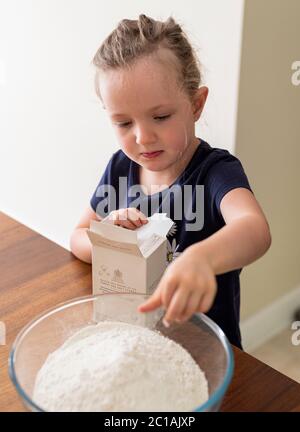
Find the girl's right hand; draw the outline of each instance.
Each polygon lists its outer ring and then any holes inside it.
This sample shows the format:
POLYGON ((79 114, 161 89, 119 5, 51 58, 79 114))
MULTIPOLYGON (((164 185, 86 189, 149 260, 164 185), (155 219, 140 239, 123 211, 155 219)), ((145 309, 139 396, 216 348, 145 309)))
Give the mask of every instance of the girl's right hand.
POLYGON ((148 223, 148 220, 146 216, 136 208, 123 208, 125 209, 120 209, 112 211, 107 217, 102 220, 104 221, 108 221, 116 225, 129 229, 134 230, 148 223))

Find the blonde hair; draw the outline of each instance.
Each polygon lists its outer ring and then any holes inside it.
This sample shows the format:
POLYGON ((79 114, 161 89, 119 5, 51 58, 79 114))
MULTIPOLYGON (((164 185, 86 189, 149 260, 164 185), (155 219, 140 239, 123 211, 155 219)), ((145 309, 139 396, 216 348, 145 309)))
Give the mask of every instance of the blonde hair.
POLYGON ((179 24, 170 16, 165 22, 158 21, 143 14, 136 20, 122 19, 118 25, 108 36, 103 42, 97 51, 92 61, 93 65, 96 67, 95 82, 95 92, 101 100, 99 85, 99 75, 101 71, 106 71, 121 68, 128 68, 134 64, 138 59, 154 54, 161 48, 169 49, 175 56, 177 65, 173 63, 177 72, 177 79, 180 86, 188 95, 192 100, 195 93, 201 84, 202 79, 201 66, 198 58, 186 35, 179 24))

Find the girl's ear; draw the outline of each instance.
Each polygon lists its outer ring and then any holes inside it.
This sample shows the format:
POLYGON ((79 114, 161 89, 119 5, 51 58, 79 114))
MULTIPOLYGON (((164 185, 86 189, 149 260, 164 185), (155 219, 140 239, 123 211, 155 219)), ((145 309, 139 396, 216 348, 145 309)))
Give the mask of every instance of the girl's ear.
POLYGON ((193 107, 193 111, 194 121, 196 122, 200 117, 206 102, 209 90, 206 86, 201 86, 197 91, 194 97, 193 107))

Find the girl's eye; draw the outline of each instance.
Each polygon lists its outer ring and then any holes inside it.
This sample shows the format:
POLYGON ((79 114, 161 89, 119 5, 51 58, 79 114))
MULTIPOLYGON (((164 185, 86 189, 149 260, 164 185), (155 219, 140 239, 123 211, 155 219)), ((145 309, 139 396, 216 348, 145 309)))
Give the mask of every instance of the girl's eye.
POLYGON ((131 123, 129 122, 125 123, 118 123, 117 126, 120 127, 126 127, 131 123))
POLYGON ((170 115, 165 115, 167 116, 161 116, 155 117, 155 119, 162 120, 164 120, 170 117, 170 115))
MULTIPOLYGON (((165 120, 171 116, 172 115, 167 115, 165 116, 158 116, 153 118, 156 120, 162 121, 165 120)), ((117 126, 123 128, 128 127, 130 124, 130 122, 126 122, 124 123, 118 123, 117 126)))

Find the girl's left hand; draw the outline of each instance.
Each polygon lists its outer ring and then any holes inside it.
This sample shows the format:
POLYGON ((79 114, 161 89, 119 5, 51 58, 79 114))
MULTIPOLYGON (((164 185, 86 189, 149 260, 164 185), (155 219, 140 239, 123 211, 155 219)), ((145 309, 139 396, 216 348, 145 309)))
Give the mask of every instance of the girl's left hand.
POLYGON ((163 322, 168 327, 173 321, 182 322, 186 321, 196 312, 207 312, 212 306, 217 290, 217 282, 212 267, 204 253, 196 255, 192 246, 187 249, 169 265, 162 277, 158 286, 150 298, 137 309, 141 312, 148 312, 157 308, 161 305, 165 307, 166 311, 163 322))

